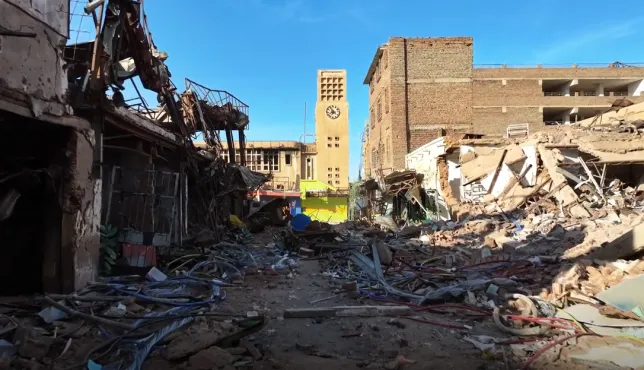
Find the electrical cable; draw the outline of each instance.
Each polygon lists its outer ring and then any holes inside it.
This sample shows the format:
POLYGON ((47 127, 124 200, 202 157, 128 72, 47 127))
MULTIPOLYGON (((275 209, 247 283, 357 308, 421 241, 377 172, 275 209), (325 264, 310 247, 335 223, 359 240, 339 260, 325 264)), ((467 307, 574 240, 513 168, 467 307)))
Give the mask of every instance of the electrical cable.
POLYGON ((574 333, 576 334, 569 335, 563 338, 550 343, 546 345, 541 348, 530 357, 524 364, 520 370, 526 370, 530 369, 531 365, 535 362, 537 358, 549 350, 560 344, 564 343, 571 339, 578 338, 582 336, 591 335, 597 335, 592 333, 574 333))

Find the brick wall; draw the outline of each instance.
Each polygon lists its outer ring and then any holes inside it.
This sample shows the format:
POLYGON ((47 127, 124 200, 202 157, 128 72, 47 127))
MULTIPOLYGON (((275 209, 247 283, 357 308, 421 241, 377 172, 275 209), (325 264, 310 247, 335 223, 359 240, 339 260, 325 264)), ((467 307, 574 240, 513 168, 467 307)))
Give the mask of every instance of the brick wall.
POLYGON ((412 130, 411 133, 410 147, 410 152, 428 143, 437 138, 445 135, 446 130, 441 128, 432 128, 434 129, 412 130))
POLYGON ((483 107, 473 109, 473 115, 474 127, 473 132, 483 134, 497 136, 501 136, 505 134, 506 129, 509 124, 524 123, 530 123, 530 132, 538 131, 545 127, 543 124, 542 114, 537 107, 506 107, 504 112, 502 107, 483 107))
MULTIPOLYGON (((393 37, 382 47, 383 51, 372 78, 369 101, 376 120, 371 127, 372 131, 365 151, 370 154, 373 149, 377 150, 379 166, 383 168, 403 168, 405 164, 404 156, 409 152, 441 135, 470 132, 492 135, 503 135, 508 124, 529 122, 531 131, 544 130, 543 117, 538 106, 553 107, 608 107, 617 97, 571 96, 544 96, 539 79, 559 79, 628 77, 639 78, 644 77, 644 68, 473 68, 473 39, 469 37, 435 38, 411 38, 393 37), (377 120, 378 102, 383 105, 381 119, 377 120), (407 69, 405 69, 405 46, 407 53, 407 69)), ((634 102, 644 101, 644 96, 627 98, 634 102)))
POLYGON ((541 78, 560 79, 591 78, 602 77, 606 78, 615 77, 627 77, 642 78, 644 75, 644 67, 618 68, 574 68, 569 68, 475 68, 473 71, 473 78, 477 79, 484 78, 534 78, 539 79, 541 78))
POLYGON ((505 80, 505 84, 500 80, 473 80, 473 106, 497 106, 520 105, 535 105, 535 101, 544 97, 541 86, 538 80, 505 80))
POLYGON ((391 72, 391 97, 393 165, 402 168, 405 164, 404 156, 409 152, 441 135, 444 130, 451 130, 455 126, 472 125, 472 89, 471 84, 472 62, 472 39, 467 37, 458 38, 406 38, 407 56, 408 101, 405 101, 405 38, 391 38, 387 47, 391 72), (407 141, 406 112, 408 108, 409 132, 409 144, 407 141))
POLYGON ((409 99, 408 105, 410 126, 425 125, 442 125, 465 124, 471 123, 472 97, 471 83, 424 83, 422 84, 410 84, 408 89, 409 99))
MULTIPOLYGON (((406 38, 407 52, 408 80, 423 79, 448 79, 463 78, 470 79, 472 75, 473 64, 472 37, 456 37, 454 38, 406 38)), ((394 78, 404 78, 404 54, 405 38, 392 38, 389 42, 390 57, 391 63, 394 67, 392 71, 394 78)))

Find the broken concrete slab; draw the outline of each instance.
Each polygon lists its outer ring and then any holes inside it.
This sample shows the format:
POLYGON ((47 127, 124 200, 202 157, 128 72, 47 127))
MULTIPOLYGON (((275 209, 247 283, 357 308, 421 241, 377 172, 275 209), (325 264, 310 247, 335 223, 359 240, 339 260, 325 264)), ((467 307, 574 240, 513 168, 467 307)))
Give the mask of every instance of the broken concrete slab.
POLYGON ((54 340, 52 337, 43 336, 34 331, 29 329, 30 328, 19 327, 14 336, 14 343, 19 343, 18 350, 18 354, 23 357, 39 360, 46 356, 49 352, 54 340))
POLYGON ((519 182, 515 183, 513 187, 502 196, 498 201, 499 205, 504 212, 511 212, 521 205, 526 202, 527 199, 535 194, 544 187, 551 183, 549 175, 545 170, 538 175, 536 185, 532 187, 523 187, 519 182))
POLYGON ((498 173, 493 172, 483 178, 480 182, 483 187, 495 198, 499 197, 506 189, 517 176, 510 167, 508 164, 503 163, 498 173), (494 176, 496 173, 496 177, 494 176))
POLYGON ((307 318, 326 317, 330 317, 335 316, 335 309, 332 307, 327 307, 325 308, 301 308, 285 309, 283 316, 285 318, 307 318))
POLYGON ((380 262, 385 265, 387 265, 391 264, 393 260, 393 256, 392 252, 388 246, 383 242, 380 240, 376 240, 375 239, 374 244, 378 252, 380 258, 380 262))
POLYGON ((612 241, 592 251, 590 256, 594 259, 605 260, 612 260, 625 258, 644 250, 644 223, 640 223, 612 241))
POLYGON ((591 217, 591 215, 589 211, 583 206, 579 204, 577 204, 570 207, 569 211, 571 215, 575 218, 580 219, 585 219, 591 217))
POLYGON ((523 186, 531 187, 536 185, 538 164, 537 159, 537 150, 538 140, 531 140, 522 144, 521 148, 526 158, 521 167, 517 173, 524 173, 525 170, 525 176, 520 180, 523 186))
POLYGON ((387 316, 391 317, 408 315, 412 312, 410 307, 406 306, 342 306, 340 307, 336 307, 336 316, 343 317, 368 317, 387 316))
POLYGON ((524 160, 526 157, 522 149, 516 145, 512 145, 501 149, 495 150, 490 154, 478 156, 478 157, 461 165, 461 172, 463 185, 466 185, 472 182, 480 179, 495 171, 501 163, 502 159, 504 164, 511 165, 524 160))
POLYGON ((169 360, 178 360, 194 354, 202 350, 212 346, 220 339, 221 333, 215 332, 209 332, 205 333, 201 332, 185 337, 178 337, 168 344, 164 357, 169 360))
POLYGON ((578 345, 571 349, 567 357, 574 362, 583 364, 591 368, 602 369, 610 369, 614 368, 623 369, 633 369, 644 370, 643 360, 644 356, 644 347, 628 338, 607 337, 603 338, 593 337, 588 337, 580 339, 578 345))
POLYGON ((632 311, 637 308, 644 309, 644 290, 641 289, 644 284, 644 275, 636 276, 638 277, 623 280, 618 284, 598 294, 597 298, 606 303, 625 311, 632 311))
POLYGON ((558 167, 556 158, 554 153, 543 145, 538 145, 538 152, 544 166, 553 182, 552 186, 556 191, 555 196, 563 205, 565 207, 578 201, 578 198, 575 192, 568 186, 566 177, 557 171, 558 167))

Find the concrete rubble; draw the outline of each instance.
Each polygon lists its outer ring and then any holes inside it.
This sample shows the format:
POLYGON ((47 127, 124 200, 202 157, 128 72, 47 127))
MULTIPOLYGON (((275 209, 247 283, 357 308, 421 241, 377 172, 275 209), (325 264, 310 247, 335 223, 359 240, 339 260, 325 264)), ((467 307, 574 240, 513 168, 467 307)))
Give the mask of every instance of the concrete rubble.
MULTIPOLYGON (((593 368, 606 368, 607 364, 631 368, 620 356, 592 355, 595 348, 589 335, 604 335, 627 346, 640 346, 644 341, 644 295, 639 293, 644 276, 644 141, 641 128, 629 132, 601 129, 589 130, 582 125, 532 135, 521 140, 441 137, 407 156, 408 168, 421 177, 407 192, 418 189, 413 197, 390 192, 387 187, 364 185, 364 193, 376 214, 372 221, 393 236, 384 236, 394 257, 383 274, 376 265, 382 250, 373 248, 369 262, 349 256, 377 285, 377 291, 364 291, 370 298, 398 302, 405 301, 418 305, 430 304, 428 309, 443 306, 446 301, 457 302, 446 311, 463 310, 491 316, 496 327, 507 335, 533 338, 544 350, 568 343, 573 338, 584 344, 587 338, 586 352, 567 355, 563 360, 593 368), (416 194, 424 191, 429 195, 423 203, 416 194), (610 318, 611 331, 604 328, 601 322, 610 318), (375 208, 378 203, 388 203, 393 206, 375 208), (401 206, 397 204, 402 198, 410 201, 401 206), (420 212, 398 212, 415 208, 420 212), (378 216, 378 210, 387 210, 378 216)), ((534 345, 513 345, 514 355, 528 358, 524 369, 549 356, 547 351, 535 351, 534 345)), ((463 338, 483 351, 491 350, 507 340, 497 336, 492 339, 463 338)), ((374 288, 373 281, 361 289, 374 288)))
MULTIPOLYGON (((38 2, 39 13, 55 19, 54 25, 20 14, 25 9, 0 3, 0 10, 13 14, 9 26, 17 31, 29 17, 27 37, 46 47, 21 68, 38 67, 39 82, 24 83, 26 73, 4 75, 1 94, 14 96, 13 115, 68 127, 72 132, 49 134, 44 125, 16 140, 18 148, 44 147, 60 135, 58 149, 40 153, 44 165, 3 174, 8 189, 0 202, 0 222, 22 237, 4 245, 6 251, 21 253, 40 293, 0 298, 0 370, 7 369, 195 369, 440 369, 581 368, 642 369, 644 329, 644 107, 623 101, 595 119, 521 138, 493 139, 473 134, 440 137, 407 154, 405 167, 383 172, 361 184, 362 218, 334 225, 291 214, 284 198, 269 201, 252 210, 249 198, 269 177, 246 168, 244 131, 249 122, 248 106, 226 91, 213 90, 186 78, 184 92, 178 91, 164 62, 169 56, 155 47, 141 1, 94 1, 85 11, 100 32, 94 40, 58 48, 69 15, 64 1, 38 2), (57 185, 53 202, 37 212, 15 209, 22 184, 57 185), (127 103, 120 90, 134 77, 162 103, 150 108, 139 93, 140 107, 127 103), (42 266, 32 262, 35 252, 22 246, 34 244, 33 235, 43 235, 42 266), (25 220, 50 212, 46 231, 31 229, 25 220), (30 142, 33 132, 45 132, 45 140, 30 142), (192 140, 200 133, 207 148, 199 147, 192 140), (58 34, 52 44, 47 28, 58 34)), ((22 289, 21 264, 4 257, 5 285, 22 289)), ((22 54, 3 52, 2 61, 23 60, 22 54)), ((17 40, 11 38, 6 51, 19 50, 17 40)), ((33 206, 49 202, 36 197, 33 206)))
MULTIPOLYGON (((415 170, 396 171, 364 187, 383 195, 369 218, 333 225, 311 220, 304 215, 275 219, 275 212, 283 203, 268 203, 241 219, 231 214, 216 235, 206 226, 180 246, 162 247, 146 268, 123 270, 129 257, 116 248, 114 270, 72 294, 2 300, 0 323, 0 368, 101 369, 105 368, 144 369, 150 368, 223 369, 301 368, 312 361, 322 368, 359 367, 389 369, 424 369, 431 363, 439 367, 484 368, 537 368, 550 362, 574 368, 630 367, 644 340, 644 296, 639 293, 644 276, 643 240, 644 200, 638 161, 605 161, 591 136, 572 130, 561 130, 459 155, 459 167, 447 165, 447 178, 455 178, 449 171, 460 173, 461 189, 477 182, 490 193, 475 197, 451 185, 436 192, 426 191, 427 177, 415 170), (449 219, 442 219, 431 204, 449 205, 449 219), (452 201, 436 200, 436 194, 452 194, 452 201), (619 358, 606 353, 606 347, 619 348, 619 358)), ((445 147, 473 144, 475 139, 460 139, 445 147)), ((106 239, 114 232, 104 227, 101 235, 106 239)))

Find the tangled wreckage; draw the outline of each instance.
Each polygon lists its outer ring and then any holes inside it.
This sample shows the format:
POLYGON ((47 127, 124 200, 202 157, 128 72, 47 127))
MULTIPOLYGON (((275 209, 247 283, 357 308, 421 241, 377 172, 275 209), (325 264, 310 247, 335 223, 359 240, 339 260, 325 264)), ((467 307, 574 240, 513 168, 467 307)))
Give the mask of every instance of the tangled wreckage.
POLYGON ((252 210, 248 196, 268 178, 245 167, 245 130, 249 124, 249 107, 227 91, 211 89, 186 78, 183 93, 172 82, 165 61, 169 56, 154 45, 140 0, 98 0, 86 5, 85 13, 95 21, 96 40, 57 48, 69 37, 69 1, 55 0, 44 2, 0 2, 0 14, 7 14, 0 63, 10 63, 14 72, 0 76, 0 117, 3 135, 0 189, 0 271, 5 280, 0 301, 0 369, 196 369, 339 368, 415 369, 440 368, 528 368, 562 362, 569 368, 641 368, 644 310, 642 283, 644 276, 644 145, 640 104, 622 106, 593 120, 519 139, 490 139, 475 135, 441 137, 407 155, 407 168, 385 173, 363 183, 363 219, 332 226, 296 214, 288 225, 279 199, 252 210), (158 95, 159 107, 149 107, 133 80, 158 95), (122 92, 129 83, 140 98, 126 101, 122 92), (195 147, 196 137, 204 138, 208 151, 195 147), (229 160, 222 160, 224 136, 229 160), (37 52, 38 58, 24 58, 24 52, 37 52))
MULTIPOLYGON (((485 353, 505 354, 504 349, 509 344, 516 356, 527 358, 522 368, 529 368, 538 360, 543 365, 554 360, 547 355, 560 346, 571 345, 561 360, 583 368, 640 368, 642 359, 644 295, 639 293, 644 277, 644 125, 644 103, 610 111, 592 119, 519 138, 486 138, 474 135, 447 136, 435 139, 406 156, 407 169, 385 173, 379 170, 377 178, 362 182, 362 216, 369 222, 355 229, 364 236, 382 235, 362 254, 353 251, 345 257, 368 275, 371 283, 357 284, 360 291, 378 287, 368 296, 395 302, 407 301, 438 312, 490 316, 498 333, 467 334, 462 338, 485 353), (457 301, 459 305, 444 305, 444 301, 457 301), (502 333, 520 338, 503 339, 502 333)), ((360 279, 350 270, 341 269, 338 275, 360 279)), ((462 323, 449 323, 456 329, 462 323)))
POLYGON ((86 20, 94 21, 96 36, 92 41, 68 44, 62 50, 54 45, 63 44, 69 33, 69 18, 50 14, 70 14, 68 0, 28 7, 2 3, 2 14, 11 14, 17 25, 33 23, 34 33, 7 33, 8 47, 3 55, 9 58, 25 42, 29 50, 37 50, 43 56, 26 64, 14 63, 15 74, 9 73, 0 84, 2 117, 10 131, 17 130, 3 147, 2 184, 3 225, 0 232, 8 245, 30 245, 26 248, 7 248, 1 259, 8 265, 2 276, 15 278, 17 272, 23 284, 9 288, 6 295, 44 291, 61 293, 74 291, 97 279, 100 268, 111 269, 112 259, 106 260, 100 247, 100 227, 118 229, 118 240, 127 246, 124 250, 147 261, 147 253, 155 248, 182 244, 207 230, 213 240, 219 240, 230 225, 230 214, 243 219, 250 211, 249 195, 269 178, 245 168, 244 139, 249 122, 249 106, 225 90, 212 90, 186 78, 183 93, 172 83, 170 71, 165 63, 168 55, 156 47, 148 27, 142 1, 113 0, 88 2, 84 8, 86 20), (227 140, 228 150, 241 152, 240 157, 223 160, 220 136, 227 140), (140 87, 157 95, 158 106, 150 107, 142 95, 140 87), (195 148, 194 141, 198 138, 208 144, 208 150, 195 148), (127 89, 137 98, 125 100, 123 93, 127 89), (44 257, 34 265, 33 255, 44 257), (52 31, 60 38, 52 42, 52 31), (25 234, 25 227, 36 232, 25 234), (29 203, 38 209, 29 211, 29 203), (43 17, 33 17, 34 11, 43 17), (44 215, 35 219, 32 214, 44 215))

